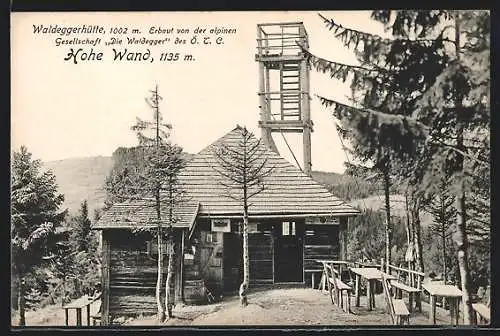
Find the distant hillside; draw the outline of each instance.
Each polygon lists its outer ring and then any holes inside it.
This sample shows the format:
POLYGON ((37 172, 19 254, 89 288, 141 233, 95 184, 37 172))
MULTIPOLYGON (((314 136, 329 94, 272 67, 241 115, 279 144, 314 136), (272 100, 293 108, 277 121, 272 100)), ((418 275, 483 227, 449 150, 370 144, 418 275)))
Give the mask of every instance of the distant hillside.
MULTIPOLYGON (((55 175, 60 192, 65 195, 64 207, 68 208, 71 213, 76 213, 82 201, 86 199, 88 203, 91 216, 94 210, 101 207, 106 197, 104 189, 105 178, 111 170, 113 163, 113 157, 97 156, 96 157, 74 158, 45 162, 44 167, 53 171, 55 175)), ((341 174, 332 172, 314 171, 312 173, 314 180, 324 185, 336 196, 348 201, 359 208, 368 207, 375 210, 380 209, 383 205, 381 197, 377 196, 378 193, 377 186, 359 179, 357 180, 351 176, 341 174)), ((401 196, 394 194, 394 200, 398 200, 392 205, 395 207, 395 214, 404 214, 404 209, 401 196)), ((186 153, 187 159, 190 159, 195 155, 186 153)))
POLYGON ((55 174, 60 193, 64 194, 65 198, 64 206, 72 213, 76 213, 79 208, 82 201, 86 199, 88 203, 91 217, 94 210, 102 206, 105 199, 104 183, 105 179, 112 167, 112 157, 96 156, 96 157, 72 158, 47 162, 44 163, 44 169, 50 169, 55 174))
MULTIPOLYGON (((105 156, 97 156, 95 157, 72 158, 54 161, 44 162, 44 169, 50 169, 55 174, 60 193, 64 194, 65 198, 64 207, 68 208, 69 212, 75 214, 78 210, 82 201, 87 200, 89 208, 89 213, 92 217, 94 210, 103 206, 106 195, 104 188, 105 180, 112 168, 113 164, 113 158, 105 156)), ((192 158, 194 154, 186 153, 186 157, 188 160, 192 158)))
MULTIPOLYGON (((366 198, 353 200, 350 203, 359 209, 370 209, 376 211, 385 211, 385 200, 383 195, 375 195, 366 198)), ((404 195, 390 194, 391 214, 395 216, 404 217, 406 216, 405 203, 404 195)), ((422 210, 420 214, 420 219, 423 227, 427 226, 433 222, 433 217, 428 213, 422 210)))
POLYGON ((364 198, 378 194, 381 186, 373 182, 368 182, 360 178, 348 175, 331 172, 313 171, 312 174, 312 178, 316 181, 324 185, 331 193, 340 198, 347 201, 364 198))
POLYGON ((332 185, 339 184, 348 180, 349 180, 349 177, 345 175, 333 172, 316 171, 312 171, 312 178, 316 181, 322 184, 327 185, 332 185))

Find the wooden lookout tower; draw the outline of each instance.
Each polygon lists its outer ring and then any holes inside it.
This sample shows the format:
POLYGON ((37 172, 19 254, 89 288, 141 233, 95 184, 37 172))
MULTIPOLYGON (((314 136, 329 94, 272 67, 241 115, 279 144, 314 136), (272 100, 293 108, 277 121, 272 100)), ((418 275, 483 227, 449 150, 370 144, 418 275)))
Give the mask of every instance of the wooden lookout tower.
POLYGON ((303 133, 303 165, 302 169, 305 174, 310 175, 312 167, 311 158, 311 135, 313 123, 310 118, 309 67, 300 46, 307 50, 308 46, 308 36, 303 24, 299 22, 291 23, 266 23, 257 25, 257 49, 256 60, 259 64, 259 80, 260 114, 259 126, 262 131, 262 138, 266 145, 276 152, 279 152, 271 134, 278 132, 282 134, 285 140, 284 133, 303 133))

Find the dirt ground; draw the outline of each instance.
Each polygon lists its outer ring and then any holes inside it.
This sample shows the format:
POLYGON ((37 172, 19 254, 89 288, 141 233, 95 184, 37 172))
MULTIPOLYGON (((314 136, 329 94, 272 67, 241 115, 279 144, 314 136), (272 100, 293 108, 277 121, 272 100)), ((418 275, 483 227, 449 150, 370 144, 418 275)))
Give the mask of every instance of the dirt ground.
MULTIPOLYGON (((354 307, 354 297, 351 302, 352 313, 346 313, 331 303, 329 295, 318 290, 306 288, 285 288, 280 289, 255 290, 248 295, 249 305, 245 307, 241 307, 237 296, 227 297, 221 302, 212 304, 195 306, 177 305, 174 309, 174 318, 168 320, 162 325, 181 326, 216 326, 227 325, 236 326, 240 325, 249 326, 310 326, 319 325, 323 326, 350 325, 391 325, 390 315, 386 312, 386 305, 382 294, 376 296, 376 308, 369 312, 366 307, 366 297, 361 297, 360 307, 354 307)), ((59 306, 49 306, 35 312, 27 312, 26 316, 27 326, 57 326, 64 325, 64 310, 59 306)), ((158 325, 155 316, 133 318, 117 318, 114 322, 129 326, 149 326, 158 325)), ((428 325, 429 304, 422 302, 422 312, 413 312, 410 320, 411 325, 428 325)), ((445 325, 450 323, 449 312, 437 307, 437 324, 445 325)), ((74 311, 70 316, 70 325, 75 323, 74 311)), ((82 319, 85 325, 86 317, 84 311, 82 319)), ((92 307, 91 313, 92 315, 97 307, 92 307)))

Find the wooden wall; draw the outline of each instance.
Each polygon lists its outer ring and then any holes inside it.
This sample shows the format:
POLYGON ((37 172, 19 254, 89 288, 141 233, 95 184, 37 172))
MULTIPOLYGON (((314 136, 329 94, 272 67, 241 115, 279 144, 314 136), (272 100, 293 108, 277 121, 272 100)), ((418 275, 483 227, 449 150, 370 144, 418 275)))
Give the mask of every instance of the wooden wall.
POLYGON ((274 279, 273 262, 274 254, 273 237, 271 232, 258 232, 249 234, 249 248, 250 270, 250 283, 273 283, 274 279))
POLYGON ((339 231, 337 225, 311 224, 305 225, 304 238, 304 271, 321 270, 321 265, 314 260, 321 259, 337 260, 339 256, 339 231))
MULTIPOLYGON (((156 314, 157 310, 155 295, 157 276, 157 262, 156 257, 151 257, 147 251, 147 242, 152 238, 147 234, 135 234, 126 230, 108 230, 105 235, 103 242, 103 247, 109 244, 109 259, 108 263, 109 273, 109 298, 108 306, 110 318, 120 316, 131 316, 156 314)), ((174 286, 178 289, 176 294, 171 288, 172 293, 177 295, 176 301, 180 299, 180 275, 178 271, 180 264, 180 232, 177 232, 177 240, 175 258, 176 263, 174 281, 174 286)), ((163 272, 165 282, 168 263, 168 259, 165 255, 163 272)))
MULTIPOLYGON (((210 219, 198 219, 197 225, 197 229, 193 235, 193 238, 198 241, 197 246, 197 250, 194 262, 198 264, 200 268, 200 275, 205 281, 210 290, 217 293, 227 291, 231 292, 237 290, 242 279, 242 240, 239 233, 239 224, 240 220, 231 220, 231 232, 210 232, 210 219)), ((250 279, 251 283, 273 283, 273 262, 274 252, 272 232, 272 223, 255 224, 251 226, 259 229, 249 234, 250 279)))

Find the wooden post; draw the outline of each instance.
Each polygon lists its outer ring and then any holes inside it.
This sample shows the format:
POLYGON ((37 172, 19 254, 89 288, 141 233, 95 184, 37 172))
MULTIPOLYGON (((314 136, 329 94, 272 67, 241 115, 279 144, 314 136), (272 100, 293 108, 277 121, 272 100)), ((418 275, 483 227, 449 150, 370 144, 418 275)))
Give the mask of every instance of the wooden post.
POLYGON ((436 296, 432 295, 430 295, 430 311, 429 320, 432 325, 435 325, 436 323, 435 315, 436 313, 436 296))
POLYGON ((360 275, 358 274, 356 274, 355 287, 355 306, 358 307, 360 306, 360 275))
POLYGON ((101 308, 102 308, 101 323, 103 326, 109 325, 110 321, 109 314, 110 280, 110 246, 109 235, 107 230, 103 230, 101 234, 102 236, 102 261, 101 270, 102 272, 101 277, 102 285, 101 308))
POLYGON ((455 306, 456 303, 455 298, 451 297, 448 298, 449 303, 450 321, 450 325, 453 325, 455 321, 455 315, 456 311, 455 306))
MULTIPOLYGON (((421 294, 421 291, 417 293, 416 294, 415 300, 416 302, 416 307, 418 307, 420 313, 421 312, 422 312, 421 294)), ((421 284, 422 280, 422 276, 417 274, 416 276, 417 278, 417 287, 420 291, 422 289, 421 284)))
POLYGON ((183 252, 183 240, 184 232, 182 228, 176 232, 174 232, 174 236, 173 243, 174 241, 174 247, 173 252, 175 257, 174 258, 174 273, 175 277, 174 280, 175 286, 174 284, 175 294, 175 302, 182 301, 182 272, 184 255, 183 252), (175 242, 179 242, 180 243, 175 243, 175 242), (180 237, 180 242, 179 241, 180 237))
POLYGON ((368 280, 367 283, 367 292, 368 310, 372 311, 372 290, 371 286, 372 284, 371 280, 368 280))
POLYGON ((300 71, 301 73, 300 79, 301 103, 302 119, 304 123, 303 136, 303 149, 304 171, 305 174, 311 176, 312 167, 311 148, 311 132, 310 111, 309 88, 309 68, 307 63, 305 59, 301 61, 300 71))
POLYGON ((87 322, 87 326, 88 326, 92 325, 90 323, 90 303, 86 305, 87 322))
MULTIPOLYGON (((271 120, 271 115, 270 106, 268 98, 269 90, 269 69, 267 69, 263 61, 259 61, 259 93, 260 121, 265 122, 271 120)), ((277 153, 278 153, 277 147, 272 137, 272 133, 270 128, 266 127, 261 127, 261 136, 265 145, 272 150, 277 153)), ((262 36, 262 31, 260 27, 257 27, 257 35, 260 39, 262 36)), ((258 45, 263 46, 261 40, 258 40, 258 45)), ((260 47, 258 52, 261 56, 262 50, 260 47)))
POLYGON ((181 246, 180 257, 181 261, 180 266, 180 285, 179 283, 180 291, 180 297, 181 301, 184 301, 184 275, 183 271, 184 267, 184 259, 185 239, 185 234, 187 233, 187 229, 186 232, 183 229, 181 232, 181 246))
POLYGON ((76 308, 76 324, 77 326, 81 326, 82 324, 82 309, 80 308, 76 308))
POLYGON ((315 272, 313 272, 315 271, 311 272, 311 285, 312 287, 310 288, 314 289, 315 285, 315 272))
POLYGON ((68 308, 65 308, 65 325, 68 326, 69 326, 69 313, 68 308))
POLYGON ((339 236, 340 254, 340 259, 344 261, 348 259, 347 252, 347 242, 348 218, 346 217, 339 217, 339 236))

